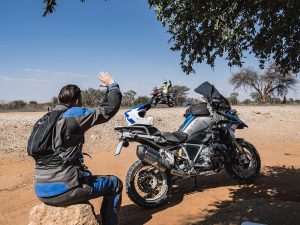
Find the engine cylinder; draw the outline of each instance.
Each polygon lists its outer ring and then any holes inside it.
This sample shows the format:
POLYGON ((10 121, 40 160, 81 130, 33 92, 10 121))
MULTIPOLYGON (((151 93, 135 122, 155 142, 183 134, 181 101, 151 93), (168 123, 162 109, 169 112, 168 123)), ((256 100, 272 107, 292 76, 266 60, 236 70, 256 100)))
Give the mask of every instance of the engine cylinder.
POLYGON ((165 172, 166 170, 171 168, 171 166, 168 162, 168 161, 163 158, 158 151, 157 151, 153 149, 148 146, 144 145, 138 145, 137 148, 137 156, 141 161, 145 162, 150 165, 156 168, 162 172, 165 172))

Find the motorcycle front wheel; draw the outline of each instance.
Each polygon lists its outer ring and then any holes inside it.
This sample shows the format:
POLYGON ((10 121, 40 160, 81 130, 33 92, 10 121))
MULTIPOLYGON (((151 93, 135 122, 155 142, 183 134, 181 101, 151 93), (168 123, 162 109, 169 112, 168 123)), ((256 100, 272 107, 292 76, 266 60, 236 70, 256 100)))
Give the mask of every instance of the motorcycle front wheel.
POLYGON ((153 97, 152 97, 150 101, 151 107, 153 108, 157 106, 158 102, 157 98, 153 97))
POLYGON ((260 173, 261 164, 261 160, 258 152, 254 146, 250 143, 246 141, 243 139, 238 138, 237 141, 241 148, 243 148, 244 154, 238 156, 229 162, 225 164, 225 168, 228 174, 236 181, 242 184, 249 184, 254 182, 258 177, 260 173))
POLYGON ((126 179, 126 192, 129 198, 136 204, 144 208, 154 208, 159 206, 163 204, 166 200, 169 195, 171 184, 170 178, 168 174, 164 172, 162 172, 151 166, 143 164, 141 160, 137 160, 130 168, 127 174, 126 179))

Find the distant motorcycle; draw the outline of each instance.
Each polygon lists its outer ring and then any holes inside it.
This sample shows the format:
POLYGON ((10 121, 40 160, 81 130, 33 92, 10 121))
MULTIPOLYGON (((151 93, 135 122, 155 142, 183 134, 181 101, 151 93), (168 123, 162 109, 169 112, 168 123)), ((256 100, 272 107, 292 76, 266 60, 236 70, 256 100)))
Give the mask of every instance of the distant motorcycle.
POLYGON ((173 93, 169 93, 168 97, 167 95, 168 101, 168 103, 166 100, 163 94, 161 89, 156 87, 154 87, 151 93, 152 97, 151 96, 150 105, 151 103, 152 107, 156 107, 158 103, 159 104, 166 104, 170 107, 173 107, 175 105, 175 101, 174 98, 173 93))
POLYGON ((168 197, 172 186, 176 180, 191 177, 212 175, 216 174, 225 169, 232 179, 240 183, 246 184, 254 182, 260 174, 261 163, 259 154, 255 147, 250 143, 241 138, 236 138, 235 133, 235 129, 242 129, 248 126, 238 117, 237 112, 230 107, 228 100, 221 95, 210 83, 206 82, 195 89, 195 92, 201 94, 206 98, 207 102, 189 106, 185 114, 185 120, 177 132, 162 132, 153 126, 153 117, 146 117, 146 112, 151 108, 150 104, 136 107, 124 113, 124 116, 129 126, 116 127, 115 129, 119 132, 119 143, 116 149, 115 155, 120 155, 122 147, 127 147, 130 142, 137 142, 141 144, 137 146, 137 153, 138 160, 129 168, 126 179, 126 192, 131 200, 141 207, 150 208, 156 207, 164 203, 168 197))

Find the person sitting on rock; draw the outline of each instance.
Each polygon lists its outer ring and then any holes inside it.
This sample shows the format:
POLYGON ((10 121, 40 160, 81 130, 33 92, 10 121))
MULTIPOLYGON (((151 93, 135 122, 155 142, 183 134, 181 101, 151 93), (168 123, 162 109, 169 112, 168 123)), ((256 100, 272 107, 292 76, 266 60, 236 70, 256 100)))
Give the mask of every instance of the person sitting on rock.
POLYGON ((108 73, 103 72, 99 74, 99 79, 103 82, 102 86, 107 88, 106 96, 101 104, 95 109, 86 108, 82 107, 82 100, 81 91, 79 87, 75 85, 68 85, 62 88, 58 96, 59 104, 52 110, 58 110, 62 112, 54 127, 52 137, 53 140, 52 145, 53 153, 35 157, 36 162, 35 175, 35 193, 40 200, 46 204, 54 206, 64 206, 84 202, 102 196, 104 197, 101 208, 102 225, 108 225, 118 224, 118 212, 121 204, 122 190, 123 186, 121 180, 114 176, 94 176, 87 170, 83 163, 83 155, 82 150, 84 142, 84 133, 93 126, 109 121, 118 111, 120 107, 122 96, 118 85, 108 73))

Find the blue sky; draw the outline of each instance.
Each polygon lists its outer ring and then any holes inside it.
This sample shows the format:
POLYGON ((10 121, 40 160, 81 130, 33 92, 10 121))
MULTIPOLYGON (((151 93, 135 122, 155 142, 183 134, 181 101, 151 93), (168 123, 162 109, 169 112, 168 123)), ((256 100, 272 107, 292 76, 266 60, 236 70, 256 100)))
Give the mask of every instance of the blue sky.
MULTIPOLYGON (((57 95, 61 87, 69 83, 76 84, 83 89, 90 87, 97 88, 99 83, 96 75, 101 71, 109 71, 121 87, 123 92, 131 89, 136 90, 139 95, 148 95, 154 86, 159 86, 164 79, 172 80, 173 84, 185 85, 193 89, 202 82, 207 80, 215 84, 222 94, 227 96, 233 91, 233 87, 228 83, 231 73, 235 72, 238 68, 229 68, 224 59, 218 59, 214 70, 205 64, 195 66, 197 73, 186 76, 182 71, 179 64, 180 60, 179 53, 171 52, 168 42, 169 36, 156 17, 153 10, 149 8, 146 0, 132 0, 128 1, 120 0, 88 0, 83 4, 78 0, 57 0, 58 4, 55 13, 45 18, 42 17, 43 9, 42 0, 11 0, 7 1, 0 1, 0 100, 9 101, 17 99, 22 99, 26 101, 35 100, 41 102, 49 101, 52 97, 57 95)), ((257 60, 250 56, 245 61, 245 66, 251 66, 257 69, 257 60)), ((244 99, 248 97, 249 93, 239 90, 240 98, 244 99)), ((291 92, 288 96, 300 99, 299 92, 291 92)), ((191 90, 191 96, 196 97, 191 90)))

